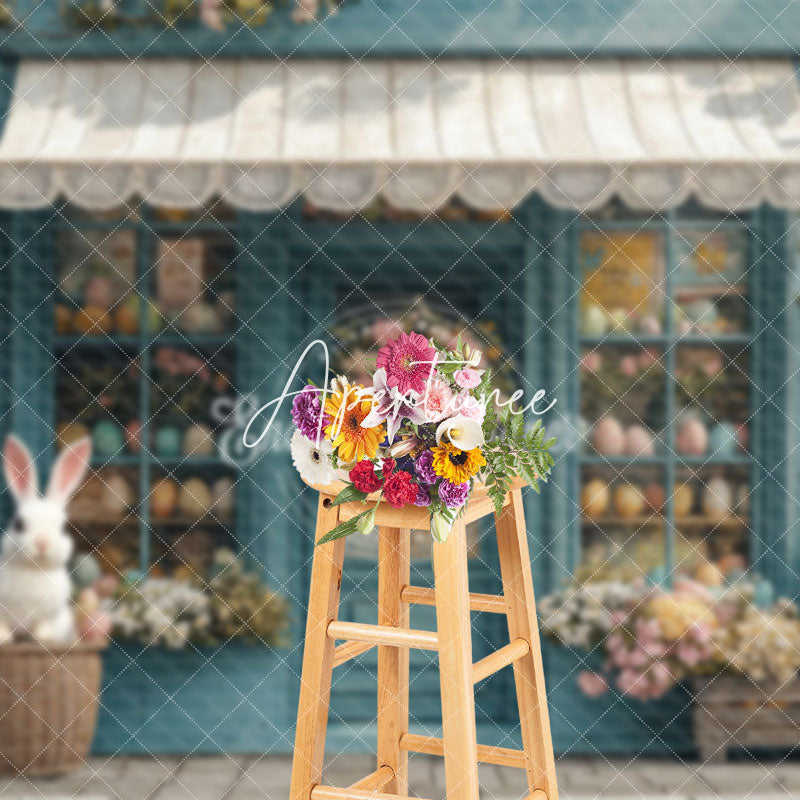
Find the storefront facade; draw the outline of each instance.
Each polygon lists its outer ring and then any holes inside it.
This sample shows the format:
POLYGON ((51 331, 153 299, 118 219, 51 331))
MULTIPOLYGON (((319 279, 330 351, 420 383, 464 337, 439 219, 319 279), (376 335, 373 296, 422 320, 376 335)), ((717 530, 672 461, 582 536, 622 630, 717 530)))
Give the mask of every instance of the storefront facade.
MULTIPOLYGON (((464 329, 526 395, 543 386, 558 403, 549 421, 564 442, 549 490, 526 500, 535 584, 540 595, 584 569, 665 582, 692 568, 699 548, 711 563, 733 558, 762 582, 762 591, 796 596, 800 589, 796 491, 797 330, 796 135, 800 128, 799 93, 789 53, 769 39, 735 75, 701 35, 681 40, 688 61, 653 70, 634 43, 605 44, 597 64, 550 61, 561 35, 591 51, 588 29, 556 19, 538 39, 529 25, 520 69, 499 60, 520 33, 508 5, 469 26, 444 14, 434 43, 429 11, 414 11, 399 32, 370 6, 354 4, 321 26, 298 31, 279 18, 271 28, 233 30, 222 38, 197 26, 77 32, 53 9, 38 11, 5 43, 3 69, 9 107, 0 153, 2 224, 2 429, 20 434, 44 466, 68 423, 84 425, 94 435, 97 473, 131 493, 127 510, 76 517, 76 535, 111 569, 128 574, 203 568, 216 547, 242 551, 292 603, 292 628, 285 648, 238 645, 173 651, 112 643, 107 655, 96 752, 289 752, 292 746, 315 501, 295 475, 279 431, 254 458, 234 447, 242 422, 214 401, 248 395, 262 403, 278 395, 307 342, 329 338, 339 366, 355 372, 390 319, 444 335, 464 329), (184 504, 165 512, 159 487, 169 480, 180 490, 190 480, 231 501, 200 515, 184 504), (657 523, 615 499, 622 485, 661 488, 657 523), (170 270, 200 273, 189 313, 169 313, 170 270), (611 487, 615 511, 588 517, 581 492, 593 480, 611 487), (352 70, 342 58, 364 55, 365 30, 383 39, 370 67, 352 70), (613 112, 617 89, 628 91, 652 126, 613 112), (185 447, 198 423, 214 431, 214 450, 185 447), (541 90, 538 117, 520 106, 524 88, 541 90), (449 55, 436 72, 418 60, 421 40, 427 56, 449 55), (721 494, 733 512, 722 521, 710 509, 721 494), (619 424, 597 439, 597 423, 611 417, 619 424), (25 140, 46 119, 49 138, 25 140), (613 441, 621 437, 648 437, 632 448, 613 441), (403 107, 384 98, 409 97, 418 110, 403 107), (110 312, 96 297, 112 292, 110 312), (712 499, 699 488, 717 480, 712 499), (464 39, 447 48, 446 31, 464 39), (755 85, 758 103, 741 99, 755 85), (216 60, 194 65, 199 52, 216 60)), ((554 741, 559 752, 691 752, 689 692, 679 688, 659 703, 576 698, 575 678, 586 656, 548 642, 546 652, 554 741)), ((344 748, 366 751, 374 746, 375 657, 367 653, 335 676, 330 733, 344 748)), ((479 739, 504 746, 516 740, 512 680, 501 672, 478 688, 479 739)), ((377 579, 375 549, 356 541, 346 562, 343 617, 372 622, 377 579)), ((420 654, 412 664, 412 723, 430 733, 439 717, 436 660, 420 654)), ((472 591, 497 591, 500 576, 492 543, 476 529, 470 570, 472 591)), ((502 643, 503 629, 488 615, 477 619, 476 657, 502 643)), ((430 580, 429 550, 423 537, 413 543, 415 582, 430 580)), ((421 609, 415 627, 433 627, 430 609, 421 609)), ((637 15, 638 35, 648 36, 647 20, 637 15)))

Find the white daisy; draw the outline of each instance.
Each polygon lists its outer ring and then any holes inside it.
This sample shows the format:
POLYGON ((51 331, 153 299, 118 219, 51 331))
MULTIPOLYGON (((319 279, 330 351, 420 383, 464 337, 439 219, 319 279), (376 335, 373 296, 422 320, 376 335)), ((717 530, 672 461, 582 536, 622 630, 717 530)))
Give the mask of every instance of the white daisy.
POLYGON ((329 441, 325 440, 320 442, 320 446, 316 447, 315 443, 304 436, 299 429, 294 431, 290 445, 292 460, 302 479, 310 484, 323 485, 333 482, 336 478, 330 459, 332 452, 332 447, 329 441))

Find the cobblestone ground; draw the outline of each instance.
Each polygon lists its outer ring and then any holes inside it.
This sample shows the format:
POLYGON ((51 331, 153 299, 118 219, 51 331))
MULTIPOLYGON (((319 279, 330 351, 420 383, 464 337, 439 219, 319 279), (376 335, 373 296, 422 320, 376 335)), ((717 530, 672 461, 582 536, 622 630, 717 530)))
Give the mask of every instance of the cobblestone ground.
MULTIPOLYGON (((279 756, 217 756, 185 758, 93 758, 83 770, 58 779, 3 779, 0 785, 0 800, 69 800, 74 797, 83 800, 288 800, 291 758, 279 756)), ((752 764, 733 763, 709 765, 650 759, 595 759, 565 758, 558 761, 558 775, 562 800, 669 798, 673 800, 717 799, 782 800, 800 797, 800 762, 752 764)), ((490 800, 516 800, 526 794, 520 771, 493 767, 481 767, 481 796, 490 800)), ((411 790, 420 797, 438 800, 444 796, 442 760, 416 755, 411 762, 411 790)), ((374 769, 374 762, 366 756, 339 755, 326 771, 326 780, 333 785, 346 786, 374 769)))

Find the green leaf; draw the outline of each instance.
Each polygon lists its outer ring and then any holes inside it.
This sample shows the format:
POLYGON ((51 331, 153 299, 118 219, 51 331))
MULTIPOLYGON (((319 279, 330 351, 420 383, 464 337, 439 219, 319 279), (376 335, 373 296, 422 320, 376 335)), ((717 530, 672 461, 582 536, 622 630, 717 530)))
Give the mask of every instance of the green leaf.
POLYGON ((331 506, 336 506, 345 503, 355 501, 363 501, 368 495, 368 494, 357 489, 353 484, 350 484, 341 491, 331 503, 331 506))
POLYGON ((340 524, 322 537, 316 544, 321 545, 352 534, 358 530, 358 521, 363 517, 374 512, 372 508, 345 522, 340 524))

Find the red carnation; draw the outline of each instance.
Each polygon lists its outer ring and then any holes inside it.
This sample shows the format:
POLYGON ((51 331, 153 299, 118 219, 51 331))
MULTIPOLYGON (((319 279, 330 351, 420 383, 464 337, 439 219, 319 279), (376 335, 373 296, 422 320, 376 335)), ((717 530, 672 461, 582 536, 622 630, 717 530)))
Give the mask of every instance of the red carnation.
POLYGON ((374 470, 374 466, 371 461, 364 459, 356 464, 349 472, 349 477, 351 481, 359 491, 370 493, 380 489, 382 482, 374 470))
POLYGON ((396 466, 396 461, 392 458, 387 458, 383 460, 382 467, 382 473, 384 478, 388 478, 394 471, 396 466))
POLYGON ((386 479, 383 496, 389 504, 398 509, 414 502, 417 496, 417 485, 413 483, 411 474, 405 471, 398 471, 386 479))

